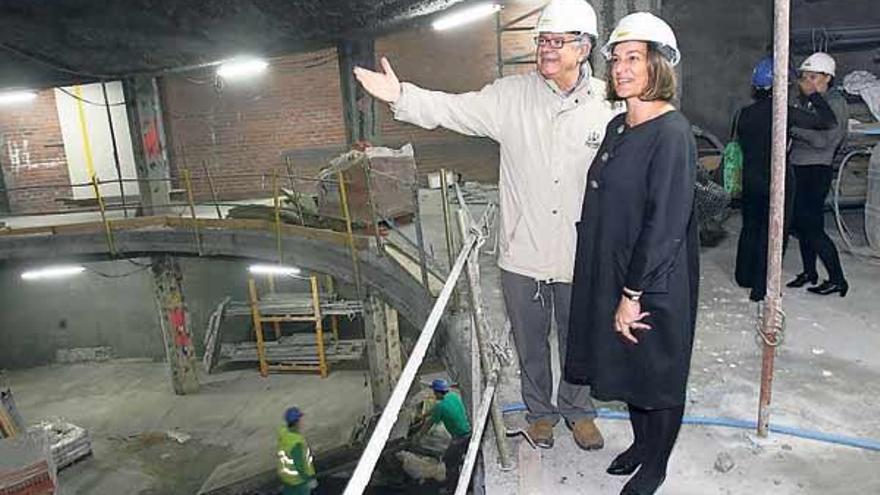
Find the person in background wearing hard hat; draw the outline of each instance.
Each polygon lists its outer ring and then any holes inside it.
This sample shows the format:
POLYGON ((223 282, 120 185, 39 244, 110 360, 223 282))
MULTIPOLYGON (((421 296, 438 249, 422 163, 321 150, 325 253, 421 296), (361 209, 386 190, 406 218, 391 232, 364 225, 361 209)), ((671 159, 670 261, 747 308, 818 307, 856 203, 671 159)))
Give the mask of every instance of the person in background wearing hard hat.
POLYGON ((278 460, 277 473, 283 485, 283 495, 309 495, 318 485, 313 464, 313 459, 307 441, 300 432, 302 413, 298 407, 291 407, 285 413, 286 426, 279 426, 277 440, 276 453, 278 460))
MULTIPOLYGON (((771 168, 773 60, 772 55, 761 59, 755 67, 752 75, 753 103, 741 109, 735 119, 735 135, 743 150, 742 193, 742 226, 737 251, 735 277, 738 285, 751 289, 749 297, 753 302, 763 300, 766 293, 766 277, 770 191, 770 172, 771 168)), ((788 124, 790 128, 825 130, 833 128, 837 125, 836 116, 820 92, 814 92, 807 97, 812 111, 790 106, 788 110, 788 124)), ((791 164, 787 162, 785 193, 785 232, 787 232, 791 217, 795 190, 795 178, 791 164)))
POLYGON ((786 286, 796 288, 809 284, 814 285, 819 281, 816 263, 817 254, 825 266, 829 277, 819 286, 807 288, 810 292, 822 295, 839 293, 842 298, 847 294, 849 287, 844 275, 836 247, 824 230, 824 209, 825 199, 829 191, 833 173, 832 162, 836 152, 846 135, 848 122, 848 112, 845 97, 832 86, 836 68, 835 60, 826 53, 818 52, 809 56, 800 66, 798 84, 800 91, 798 105, 807 109, 813 105, 808 98, 814 93, 821 93, 835 113, 837 124, 831 129, 822 131, 802 129, 792 129, 791 134, 793 139, 789 157, 795 171, 796 183, 793 218, 793 228, 798 238, 803 266, 803 271, 786 286))
POLYGON ((442 379, 434 379, 431 384, 431 388, 434 392, 437 402, 432 409, 429 417, 425 419, 420 433, 426 432, 435 424, 442 423, 451 436, 451 441, 444 454, 443 459, 446 469, 446 489, 453 492, 458 481, 461 465, 471 438, 471 427, 467 416, 466 409, 459 394, 451 390, 447 381, 442 379))
POLYGON ((587 170, 602 140, 607 122, 618 112, 604 97, 604 82, 592 77, 588 57, 598 34, 596 14, 585 0, 552 0, 544 7, 537 24, 535 72, 499 78, 476 93, 452 94, 426 90, 409 83, 400 83, 387 59, 381 58, 382 73, 356 68, 354 73, 367 92, 390 104, 396 119, 430 129, 441 126, 466 135, 489 137, 500 144, 499 196, 500 200, 499 262, 502 290, 519 358, 522 397, 527 409, 528 433, 536 444, 544 448, 553 447, 553 430, 561 415, 573 432, 576 445, 585 450, 602 448, 604 441, 594 422, 596 413, 587 388, 559 381, 557 406, 551 402, 554 378, 551 369, 551 349, 548 341, 553 318, 557 323, 559 354, 564 357, 576 239, 575 224, 582 201, 587 170))
POLYGON ((682 422, 698 303, 699 261, 698 223, 694 207, 697 149, 689 121, 670 104, 676 93, 675 67, 681 56, 671 26, 651 13, 639 12, 621 18, 602 51, 610 61, 608 100, 626 102, 627 112, 611 120, 597 158, 590 169, 581 218, 578 241, 565 378, 571 382, 590 385, 593 396, 600 400, 621 400, 628 405, 634 440, 631 446, 613 460, 606 471, 613 475, 632 475, 620 493, 627 495, 652 495, 665 480, 668 460, 682 422))

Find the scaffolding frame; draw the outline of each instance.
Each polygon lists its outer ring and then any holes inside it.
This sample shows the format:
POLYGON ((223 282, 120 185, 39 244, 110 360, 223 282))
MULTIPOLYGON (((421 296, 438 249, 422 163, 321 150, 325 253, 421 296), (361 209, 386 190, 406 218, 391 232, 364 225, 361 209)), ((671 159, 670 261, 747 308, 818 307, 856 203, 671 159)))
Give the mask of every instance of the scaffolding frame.
MULTIPOLYGON (((265 378, 271 372, 316 372, 325 379, 329 372, 329 366, 324 347, 324 338, 323 317, 320 305, 319 283, 316 275, 310 275, 310 282, 312 305, 312 311, 308 314, 285 314, 268 316, 261 313, 259 306, 259 297, 255 281, 252 277, 248 279, 249 300, 255 333, 260 375, 265 378), (272 323, 275 328, 276 337, 281 335, 279 325, 283 322, 308 322, 314 324, 318 361, 314 364, 288 363, 270 363, 266 357, 263 323, 272 323)), ((338 325, 334 322, 333 327, 334 341, 338 343, 338 325)))

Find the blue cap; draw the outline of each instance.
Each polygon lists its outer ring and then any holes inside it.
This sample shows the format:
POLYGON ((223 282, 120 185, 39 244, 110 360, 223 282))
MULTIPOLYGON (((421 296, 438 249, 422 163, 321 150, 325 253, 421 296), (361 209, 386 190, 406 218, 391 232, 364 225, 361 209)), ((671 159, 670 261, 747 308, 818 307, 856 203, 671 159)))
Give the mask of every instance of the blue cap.
POLYGON ((768 89, 772 88, 774 75, 773 66, 773 56, 766 56, 757 63, 753 70, 751 82, 753 87, 760 89, 768 89))
POLYGON ((295 407, 291 407, 285 411, 285 419, 288 424, 296 423, 302 418, 303 414, 299 408, 295 407))
POLYGON ((434 379, 431 384, 431 389, 437 392, 448 392, 450 388, 449 384, 446 380, 442 379, 434 379))

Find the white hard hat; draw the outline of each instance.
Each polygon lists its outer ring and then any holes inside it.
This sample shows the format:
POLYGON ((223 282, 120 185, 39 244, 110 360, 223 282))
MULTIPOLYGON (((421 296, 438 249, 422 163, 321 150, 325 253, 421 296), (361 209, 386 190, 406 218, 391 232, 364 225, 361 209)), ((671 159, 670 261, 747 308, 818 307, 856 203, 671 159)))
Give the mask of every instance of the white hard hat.
POLYGON ((681 57, 674 32, 666 22, 653 14, 646 12, 636 12, 622 18, 612 32, 607 42, 601 50, 606 59, 611 59, 614 44, 626 41, 636 41, 653 42, 659 45, 663 53, 674 67, 679 61, 681 57))
POLYGON ((799 71, 807 71, 827 74, 833 77, 835 76, 836 64, 833 58, 825 52, 815 52, 806 59, 804 61, 799 68, 799 71))
POLYGON ((598 37, 597 18, 595 11, 589 3, 584 0, 551 0, 543 9, 538 20, 536 28, 538 32, 566 33, 575 32, 588 34, 594 38, 598 37))

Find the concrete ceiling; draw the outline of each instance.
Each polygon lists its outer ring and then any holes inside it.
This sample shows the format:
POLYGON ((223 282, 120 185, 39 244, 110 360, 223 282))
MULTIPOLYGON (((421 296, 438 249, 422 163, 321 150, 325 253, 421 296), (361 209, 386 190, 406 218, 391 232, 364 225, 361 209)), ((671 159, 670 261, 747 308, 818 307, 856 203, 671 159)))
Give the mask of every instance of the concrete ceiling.
POLYGON ((341 39, 368 36, 412 25, 463 0, 156 0, 0 0, 0 88, 21 87, 46 87, 98 79, 153 72, 214 62, 240 54, 270 56, 331 46, 341 39))

